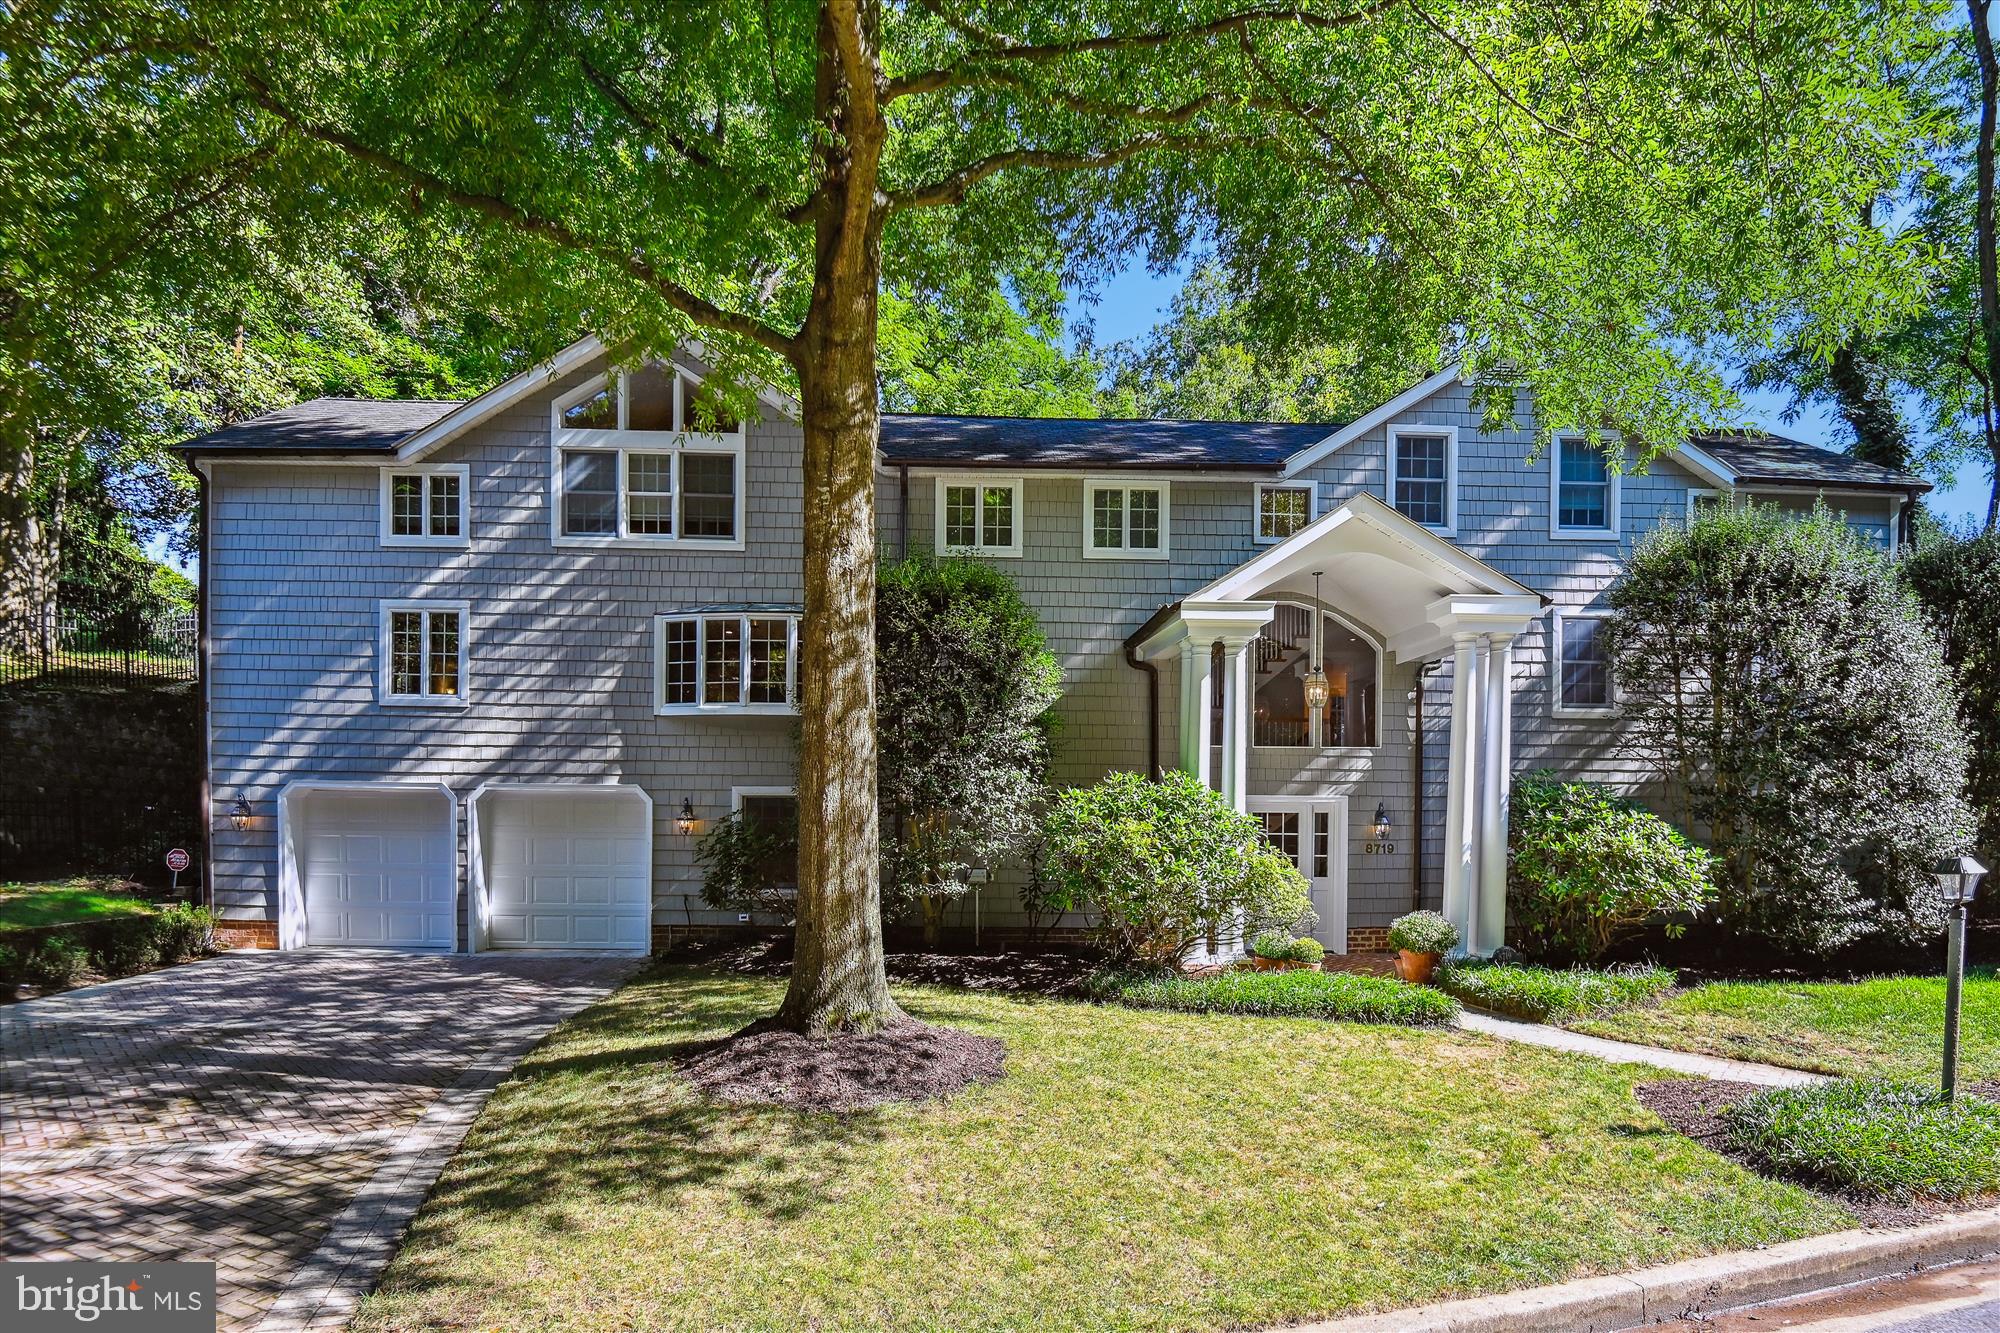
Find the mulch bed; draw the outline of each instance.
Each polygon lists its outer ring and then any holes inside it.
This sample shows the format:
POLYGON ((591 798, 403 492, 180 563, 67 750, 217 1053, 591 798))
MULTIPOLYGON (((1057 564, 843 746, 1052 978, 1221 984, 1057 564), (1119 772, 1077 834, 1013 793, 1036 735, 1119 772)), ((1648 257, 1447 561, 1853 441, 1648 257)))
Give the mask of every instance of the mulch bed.
MULTIPOLYGON (((1734 1149, 1725 1135, 1722 1114, 1728 1107, 1763 1089, 1760 1085, 1745 1082, 1691 1078, 1646 1083, 1634 1088, 1639 1101, 1682 1135, 1763 1175, 1775 1175, 1761 1158, 1734 1149)), ((1785 1173, 1782 1178, 1841 1203, 1868 1227, 1908 1227, 1948 1214, 1993 1203, 1991 1198, 1950 1201, 1888 1202, 1829 1189, 1823 1183, 1785 1173)), ((1962 1090, 2000 1102, 2000 1081, 1969 1085, 1962 1090)))
POLYGON ((1000 1040, 905 1018, 873 1033, 841 1033, 825 1038, 806 1037, 763 1020, 679 1059, 681 1072, 711 1099, 732 1104, 777 1105, 801 1110, 846 1113, 899 1102, 940 1100, 971 1086, 1000 1079, 1004 1074, 1005 1046, 1000 1040))
MULTIPOLYGON (((904 984, 927 985, 1005 994, 1061 996, 1075 996, 1098 962, 1094 955, 1072 951, 957 953, 904 950, 885 953, 885 967, 890 981, 904 984)), ((675 960, 699 960, 725 971, 778 978, 791 975, 791 942, 787 938, 704 947, 696 946, 676 951, 675 960)))

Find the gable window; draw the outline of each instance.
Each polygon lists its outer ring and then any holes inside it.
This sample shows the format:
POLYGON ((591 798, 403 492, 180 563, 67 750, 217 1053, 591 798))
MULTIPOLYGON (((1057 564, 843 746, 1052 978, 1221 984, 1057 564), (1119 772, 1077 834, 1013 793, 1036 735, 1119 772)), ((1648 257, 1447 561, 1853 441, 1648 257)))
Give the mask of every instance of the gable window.
POLYGON ((463 704, 466 690, 466 621, 469 611, 467 602, 391 601, 381 603, 379 633, 379 699, 386 704, 463 704))
POLYGON ((1602 613, 1556 611, 1553 616, 1553 666, 1555 712, 1560 716, 1605 716, 1614 712, 1615 696, 1611 662, 1604 650, 1602 613))
POLYGON ((1391 429, 1388 434, 1389 500, 1393 507, 1417 523, 1442 533, 1455 529, 1457 444, 1455 429, 1424 427, 1391 429))
POLYGON ((742 487, 745 436, 740 423, 697 405, 699 383, 670 367, 647 366, 629 373, 593 381, 558 401, 554 409, 552 538, 558 545, 699 545, 741 550, 744 515, 742 487))
POLYGON ((1618 478, 1612 474, 1606 454, 1596 443, 1581 437, 1560 437, 1555 441, 1552 474, 1552 535, 1558 537, 1608 539, 1618 536, 1618 478))
POLYGON ((1306 526, 1313 520, 1316 487, 1310 483, 1260 485, 1256 489, 1256 540, 1261 543, 1271 543, 1283 540, 1306 526))
POLYGON ((1094 557, 1165 558, 1168 554, 1168 486, 1164 483, 1134 484, 1087 481, 1085 485, 1085 555, 1094 557))
POLYGON ((383 469, 381 473, 380 541, 383 546, 433 546, 462 547, 468 544, 469 524, 468 518, 469 468, 463 464, 383 469))
POLYGON ((1332 614, 1316 614, 1307 606, 1280 602, 1255 645, 1255 688, 1251 743, 1261 747, 1366 748, 1377 744, 1377 709, 1380 662, 1376 646, 1332 614), (1306 705, 1306 683, 1311 667, 1311 638, 1316 624, 1322 637, 1320 666, 1329 687, 1328 705, 1316 713, 1306 705))
POLYGON ((937 487, 937 550, 943 554, 975 554, 993 556, 1019 556, 1022 552, 1021 532, 1023 483, 1019 478, 939 477, 937 487))
POLYGON ((663 714, 723 711, 778 713, 795 712, 798 616, 787 613, 746 612, 721 614, 662 616, 656 620, 656 712, 663 714))

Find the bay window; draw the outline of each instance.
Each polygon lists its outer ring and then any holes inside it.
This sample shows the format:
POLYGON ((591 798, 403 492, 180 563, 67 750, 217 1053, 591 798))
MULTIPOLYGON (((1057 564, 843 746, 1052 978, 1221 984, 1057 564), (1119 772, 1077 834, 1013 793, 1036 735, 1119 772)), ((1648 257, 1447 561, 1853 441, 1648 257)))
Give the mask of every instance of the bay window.
POLYGON ((656 712, 663 714, 705 712, 786 713, 796 712, 798 618, 795 614, 754 611, 711 614, 662 616, 656 620, 656 712))

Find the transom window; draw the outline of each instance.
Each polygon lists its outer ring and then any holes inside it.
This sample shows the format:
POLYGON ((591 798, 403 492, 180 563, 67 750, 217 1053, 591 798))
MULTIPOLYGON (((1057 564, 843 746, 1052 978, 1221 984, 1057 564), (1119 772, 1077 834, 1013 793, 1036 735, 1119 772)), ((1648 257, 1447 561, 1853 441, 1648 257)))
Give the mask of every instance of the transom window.
POLYGON ((1440 531, 1454 527, 1452 496, 1455 443, 1452 433, 1444 431, 1395 430, 1390 433, 1390 499, 1393 507, 1417 523, 1440 531))
POLYGON ((1380 659, 1376 646, 1338 618, 1294 603, 1280 603, 1255 645, 1255 686, 1251 734, 1252 744, 1265 747, 1362 748, 1376 746, 1380 659), (1307 707, 1305 686, 1311 669, 1311 636, 1316 618, 1322 635, 1321 666, 1329 687, 1328 704, 1316 713, 1307 707))
POLYGON ((1592 612, 1556 612, 1554 617, 1555 659, 1555 704, 1557 712, 1577 715, 1600 716, 1611 712, 1615 701, 1612 670, 1601 632, 1604 617, 1592 612))
POLYGON ((1604 452, 1597 444, 1580 437, 1561 437, 1556 441, 1552 504, 1554 520, 1553 531, 1556 536, 1615 536, 1617 524, 1617 485, 1604 452))
POLYGON ((1085 551, 1086 555, 1140 558, 1164 558, 1168 553, 1168 488, 1164 483, 1136 484, 1087 482, 1085 486, 1085 551))
POLYGON ((557 402, 552 434, 555 446, 552 538, 560 544, 702 544, 741 549, 743 521, 744 434, 740 423, 712 410, 701 400, 697 381, 668 367, 648 366, 589 384, 557 402))
POLYGON ((1279 542, 1308 525, 1314 517, 1314 486, 1309 483, 1280 485, 1259 485, 1256 492, 1257 514, 1256 538, 1260 542, 1279 542))
POLYGON ((403 601, 382 603, 380 614, 380 697, 383 703, 463 703, 465 695, 466 621, 468 609, 465 603, 403 601))
POLYGON ((469 470, 466 464, 386 469, 381 472, 381 543, 386 546, 465 546, 468 535, 467 501, 469 488, 469 470))
POLYGON ((937 549, 944 554, 974 554, 994 556, 1018 556, 1022 552, 1022 481, 1017 478, 992 479, 961 477, 940 477, 937 489, 937 549))
POLYGON ((796 711, 798 616, 786 613, 747 612, 709 615, 661 616, 656 623, 656 711, 663 713, 722 711, 785 713, 796 711))

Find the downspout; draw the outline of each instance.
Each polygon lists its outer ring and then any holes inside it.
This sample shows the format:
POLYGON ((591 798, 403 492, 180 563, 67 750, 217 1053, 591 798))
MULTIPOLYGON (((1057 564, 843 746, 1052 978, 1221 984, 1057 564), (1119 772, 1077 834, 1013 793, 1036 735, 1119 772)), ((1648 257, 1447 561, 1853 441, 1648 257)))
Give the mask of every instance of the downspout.
POLYGON ((909 538, 909 464, 901 464, 898 468, 898 537, 899 559, 907 559, 909 552, 908 542, 909 538))
POLYGON ((1160 679, 1157 665, 1140 657, 1135 646, 1125 646, 1125 659, 1130 666, 1146 672, 1148 676, 1147 701, 1147 747, 1149 780, 1157 782, 1161 777, 1159 758, 1159 713, 1160 679))
POLYGON ((1422 821, 1426 749, 1424 730, 1424 698, 1426 677, 1441 666, 1441 659, 1418 664, 1413 694, 1414 708, 1413 724, 1412 809, 1411 821, 1412 835, 1410 898, 1412 912, 1422 908, 1422 821))

